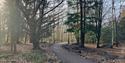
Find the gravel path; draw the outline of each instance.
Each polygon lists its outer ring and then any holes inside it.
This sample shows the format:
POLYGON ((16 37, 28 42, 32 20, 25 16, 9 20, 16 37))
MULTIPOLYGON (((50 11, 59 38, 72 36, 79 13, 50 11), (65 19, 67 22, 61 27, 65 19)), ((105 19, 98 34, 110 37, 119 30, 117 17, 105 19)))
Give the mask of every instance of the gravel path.
POLYGON ((51 47, 52 49, 55 53, 59 59, 61 59, 63 63, 97 63, 89 60, 84 59, 78 55, 72 52, 70 52, 66 50, 61 47, 62 44, 58 43, 59 44, 55 44, 51 47))

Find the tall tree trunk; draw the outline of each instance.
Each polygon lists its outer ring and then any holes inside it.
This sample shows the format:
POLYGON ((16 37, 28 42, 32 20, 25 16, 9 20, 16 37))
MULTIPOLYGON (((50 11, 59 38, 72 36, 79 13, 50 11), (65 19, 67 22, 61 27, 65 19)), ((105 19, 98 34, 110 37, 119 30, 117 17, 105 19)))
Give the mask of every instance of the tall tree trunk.
POLYGON ((25 37, 24 42, 26 45, 27 41, 27 34, 25 32, 25 37))
POLYGON ((69 33, 67 31, 68 39, 68 44, 70 44, 70 40, 69 33))
POLYGON ((116 1, 112 0, 112 43, 111 47, 113 48, 114 42, 117 47, 116 42, 117 44, 117 27, 116 22, 117 24, 116 19, 115 12, 115 8, 114 4, 115 6, 115 2, 116 1))
POLYGON ((101 32, 100 30, 97 34, 97 48, 100 48, 100 38, 101 34, 100 36, 101 32))
POLYGON ((86 9, 85 11, 85 5, 86 5, 84 1, 84 10, 83 7, 83 1, 81 0, 79 0, 80 6, 80 16, 81 14, 80 21, 81 28, 81 32, 80 36, 81 34, 80 40, 81 38, 81 42, 80 47, 82 48, 86 47, 84 46, 85 38, 85 13, 86 9), (84 15, 83 14, 83 9, 84 11, 84 15), (84 21, 83 18, 83 16, 84 17, 84 21))
POLYGON ((117 23, 119 22, 116 22, 116 27, 115 25, 116 29, 116 47, 119 47, 118 36, 118 24, 117 23))
POLYGON ((33 45, 33 50, 37 50, 40 49, 39 43, 40 39, 40 35, 38 31, 37 30, 36 32, 37 28, 36 26, 31 26, 30 29, 32 31, 30 35, 30 41, 33 45))
MULTIPOLYGON (((78 31, 78 37, 76 39, 78 46, 80 43, 80 33, 78 31)), ((79 0, 77 0, 76 4, 77 6, 77 13, 79 13, 79 0)), ((76 23, 79 24, 79 21, 76 23)), ((77 19, 78 21, 78 18, 77 19)))
POLYGON ((33 34, 31 36, 31 40, 30 41, 32 42, 33 46, 33 50, 35 50, 40 49, 39 42, 39 41, 38 37, 33 34))
POLYGON ((9 32, 7 31, 6 39, 6 43, 10 42, 9 41, 9 32))
POLYGON ((103 1, 102 0, 98 1, 101 3, 97 4, 101 6, 97 7, 98 13, 98 18, 99 18, 96 23, 97 33, 96 32, 97 42, 97 48, 100 48, 100 40, 101 34, 102 22, 102 14, 103 10, 102 12, 103 6, 103 1))

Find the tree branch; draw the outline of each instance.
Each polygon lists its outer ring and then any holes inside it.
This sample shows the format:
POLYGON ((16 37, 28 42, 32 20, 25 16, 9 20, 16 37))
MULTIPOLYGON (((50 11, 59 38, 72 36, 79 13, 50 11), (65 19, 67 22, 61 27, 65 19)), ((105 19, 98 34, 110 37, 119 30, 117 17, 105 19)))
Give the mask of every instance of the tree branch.
POLYGON ((65 0, 62 0, 60 3, 50 10, 42 15, 41 16, 37 21, 41 20, 43 17, 45 15, 52 11, 62 4, 64 1, 65 0))

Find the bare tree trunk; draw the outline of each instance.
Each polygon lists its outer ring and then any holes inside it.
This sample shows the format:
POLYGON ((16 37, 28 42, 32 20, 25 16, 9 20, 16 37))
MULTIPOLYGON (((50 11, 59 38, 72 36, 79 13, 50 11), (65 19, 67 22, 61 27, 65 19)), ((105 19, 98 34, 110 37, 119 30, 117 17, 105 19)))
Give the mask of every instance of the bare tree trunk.
POLYGON ((33 50, 37 50, 40 49, 39 43, 40 39, 40 35, 38 31, 35 30, 37 29, 36 26, 32 27, 29 29, 33 32, 30 33, 30 41, 33 45, 33 50))
POLYGON ((39 40, 37 36, 31 35, 31 40, 30 41, 32 42, 33 46, 33 50, 37 50, 40 49, 39 44, 39 40))
MULTIPOLYGON (((86 9, 85 6, 86 5, 85 2, 84 2, 84 5, 83 5, 83 0, 79 0, 80 3, 80 15, 82 16, 80 17, 80 25, 81 25, 81 28, 80 29, 81 29, 81 34, 80 35, 82 36, 80 38, 81 39, 81 44, 80 45, 81 48, 84 48, 85 46, 84 46, 84 43, 85 43, 85 12, 86 10, 85 10, 86 9), (83 10, 84 10, 84 15, 83 15, 83 10), (84 20, 83 20, 83 17, 84 17, 84 20), (83 6, 85 7, 83 8, 83 6)), ((84 1, 86 1, 84 0, 84 1)))
MULTIPOLYGON (((115 5, 114 7, 115 2, 116 1, 112 0, 112 43, 111 48, 113 48, 113 44, 115 43, 117 43, 117 31, 116 33, 117 29, 115 28, 117 27, 116 23, 117 25, 116 21, 115 10, 115 5)), ((116 44, 114 45, 118 46, 116 44)))
POLYGON ((68 44, 70 44, 70 40, 69 33, 67 31, 68 39, 68 44))
POLYGON ((9 41, 9 32, 7 32, 6 39, 6 43, 10 42, 9 41))
POLYGON ((27 41, 27 34, 25 32, 25 38, 24 42, 26 45, 27 41))

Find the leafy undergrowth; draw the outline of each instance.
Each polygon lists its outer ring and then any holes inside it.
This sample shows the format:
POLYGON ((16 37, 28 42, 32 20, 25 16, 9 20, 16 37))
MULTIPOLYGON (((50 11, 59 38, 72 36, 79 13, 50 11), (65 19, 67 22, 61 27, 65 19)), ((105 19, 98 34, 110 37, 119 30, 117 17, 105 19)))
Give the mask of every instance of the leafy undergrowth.
POLYGON ((117 48, 112 49, 108 48, 98 48, 98 49, 91 47, 84 48, 80 49, 77 45, 64 45, 63 47, 69 51, 70 51, 74 52, 78 54, 85 59, 89 59, 97 62, 98 63, 125 63, 125 53, 123 54, 121 53, 121 49, 115 49, 117 48))
POLYGON ((59 61, 55 54, 51 51, 50 46, 50 44, 44 43, 43 42, 41 46, 43 50, 32 50, 32 44, 17 44, 17 52, 14 54, 10 52, 10 44, 2 45, 0 48, 0 63, 60 63, 60 59, 59 61))
POLYGON ((17 63, 44 63, 46 60, 46 56, 40 51, 33 51, 31 52, 19 53, 13 54, 9 52, 0 52, 0 63, 8 63, 12 62, 17 63))
POLYGON ((23 59, 24 60, 26 60, 26 62, 29 62, 32 63, 30 62, 35 63, 44 63, 46 60, 46 56, 42 53, 44 52, 38 51, 32 51, 34 52, 24 53, 19 55, 19 57, 23 59))
POLYGON ((4 45, 0 47, 0 63, 44 63, 48 60, 47 59, 46 55, 44 51, 36 50, 32 50, 32 45, 30 44, 18 44, 17 47, 17 52, 15 54, 10 52, 10 45, 8 44, 9 45, 4 45))

